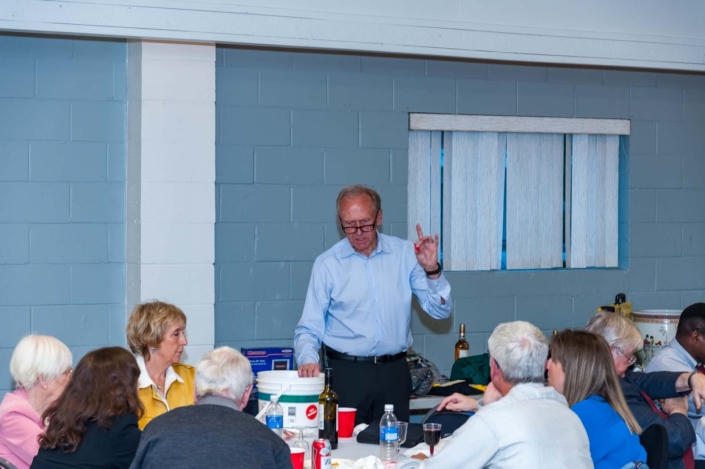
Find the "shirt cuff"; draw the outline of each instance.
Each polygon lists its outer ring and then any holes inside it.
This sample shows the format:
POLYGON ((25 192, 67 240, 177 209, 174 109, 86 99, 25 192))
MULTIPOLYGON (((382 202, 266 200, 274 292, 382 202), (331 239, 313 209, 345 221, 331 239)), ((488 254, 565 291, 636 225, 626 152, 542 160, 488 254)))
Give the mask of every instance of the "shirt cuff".
POLYGON ((297 365, 300 366, 308 364, 318 364, 319 362, 319 358, 318 354, 303 353, 297 360, 297 365))
POLYGON ((427 278, 429 289, 433 292, 438 293, 442 298, 448 299, 450 292, 450 285, 445 277, 442 271, 438 278, 434 279, 427 278))

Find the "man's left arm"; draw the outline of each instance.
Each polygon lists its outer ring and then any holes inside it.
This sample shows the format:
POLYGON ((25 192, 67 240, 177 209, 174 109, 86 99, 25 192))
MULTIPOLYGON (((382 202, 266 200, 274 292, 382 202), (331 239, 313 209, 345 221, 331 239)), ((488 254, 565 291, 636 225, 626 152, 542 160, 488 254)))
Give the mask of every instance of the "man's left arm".
POLYGON ((683 373, 675 372, 667 372, 640 373, 629 372, 628 378, 649 395, 653 399, 670 398, 677 397, 685 393, 691 393, 691 398, 696 408, 702 412, 701 408, 702 402, 705 402, 705 375, 700 373, 690 372, 683 373))
POLYGON ((635 384, 640 389, 645 392, 654 400, 658 399, 679 397, 684 389, 679 389, 677 385, 682 384, 682 377, 683 373, 663 371, 648 373, 627 371, 627 378, 635 384))
POLYGON ((451 295, 451 289, 450 285, 442 273, 435 279, 428 278, 423 268, 418 263, 413 270, 411 276, 411 286, 413 294, 417 297, 420 305, 429 315, 437 319, 444 319, 450 316, 452 304, 451 295))
POLYGON ((422 308, 430 315, 437 319, 443 319, 450 316, 452 304, 450 294, 450 285, 440 270, 440 265, 438 261, 438 248, 439 236, 424 236, 419 224, 416 224, 418 240, 414 245, 414 253, 416 257, 416 264, 412 271, 410 280, 412 292, 416 295, 422 308))

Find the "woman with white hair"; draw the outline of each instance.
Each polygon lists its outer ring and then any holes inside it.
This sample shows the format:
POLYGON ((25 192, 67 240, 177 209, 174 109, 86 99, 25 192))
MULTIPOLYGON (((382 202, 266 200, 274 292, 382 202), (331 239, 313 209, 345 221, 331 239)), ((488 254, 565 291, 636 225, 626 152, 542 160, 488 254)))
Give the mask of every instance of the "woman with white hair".
POLYGON ((28 335, 21 340, 15 348, 10 361, 10 372, 18 388, 13 392, 6 394, 0 406, 0 457, 12 463, 19 469, 28 469, 39 449, 38 436, 46 429, 41 417, 44 412, 62 393, 72 373, 72 354, 67 346, 54 337, 39 335, 28 335))

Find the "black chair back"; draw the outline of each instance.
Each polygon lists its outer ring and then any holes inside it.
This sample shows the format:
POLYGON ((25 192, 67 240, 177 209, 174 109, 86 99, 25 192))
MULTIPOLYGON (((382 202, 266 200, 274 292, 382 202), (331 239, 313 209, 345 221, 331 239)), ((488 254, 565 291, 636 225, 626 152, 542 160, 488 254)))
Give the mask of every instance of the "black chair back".
POLYGON ((667 469, 668 463, 668 437, 665 428, 661 425, 657 424, 653 424, 643 431, 640 437, 640 443, 645 448, 647 455, 647 460, 646 462, 650 469, 667 469))
POLYGON ((2 458, 0 458, 0 468, 5 469, 17 469, 15 465, 6 460, 2 458))

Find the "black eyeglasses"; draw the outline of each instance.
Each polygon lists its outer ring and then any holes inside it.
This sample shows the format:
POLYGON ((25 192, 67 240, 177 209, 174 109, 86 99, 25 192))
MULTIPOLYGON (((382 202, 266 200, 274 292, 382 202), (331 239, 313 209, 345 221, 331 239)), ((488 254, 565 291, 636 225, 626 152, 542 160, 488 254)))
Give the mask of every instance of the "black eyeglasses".
POLYGON ((374 217, 375 223, 371 224, 364 225, 358 226, 344 226, 339 217, 341 227, 346 234, 354 234, 359 230, 362 232, 370 232, 374 230, 376 226, 376 222, 377 216, 379 212, 377 212, 374 217))

